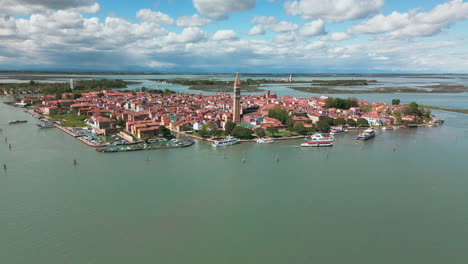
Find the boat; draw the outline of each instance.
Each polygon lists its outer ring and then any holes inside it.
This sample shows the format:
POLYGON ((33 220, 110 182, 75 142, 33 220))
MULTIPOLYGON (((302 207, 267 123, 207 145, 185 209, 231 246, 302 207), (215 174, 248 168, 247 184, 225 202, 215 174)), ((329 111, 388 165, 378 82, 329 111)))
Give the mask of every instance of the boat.
POLYGON ((239 143, 239 139, 236 138, 231 136, 228 136, 226 139, 214 141, 212 144, 213 147, 221 147, 233 145, 239 143))
POLYGON ((374 137, 375 137, 375 133, 373 128, 371 128, 364 130, 363 133, 359 134, 357 138, 356 139, 358 140, 365 141, 374 137))
POLYGON ((13 120, 8 122, 10 123, 8 124, 12 124, 25 123, 28 121, 26 120, 13 120))
POLYGON ((335 128, 330 130, 330 135, 337 135, 344 134, 348 132, 348 130, 344 129, 341 127, 337 128, 335 128))
POLYGON ((301 144, 301 147, 324 147, 333 146, 333 142, 328 140, 323 141, 319 141, 315 140, 313 141, 308 141, 304 143, 301 144))
POLYGON ((382 130, 393 130, 393 127, 389 126, 385 127, 382 127, 382 130))
POLYGON ((37 124, 38 127, 42 129, 49 128, 54 128, 55 126, 54 124, 50 123, 43 123, 41 124, 37 124))
POLYGON ((263 138, 258 139, 256 142, 258 143, 265 144, 269 144, 274 143, 273 139, 269 138, 261 137, 263 138))
POLYGON ((319 133, 317 133, 310 136, 311 137, 306 137, 305 140, 308 141, 334 141, 334 137, 333 136, 323 135, 319 133))

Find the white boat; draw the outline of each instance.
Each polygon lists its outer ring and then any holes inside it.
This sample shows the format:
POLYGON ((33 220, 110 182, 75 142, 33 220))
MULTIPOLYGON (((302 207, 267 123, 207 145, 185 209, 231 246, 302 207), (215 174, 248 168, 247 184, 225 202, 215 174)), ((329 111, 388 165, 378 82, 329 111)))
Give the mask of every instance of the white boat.
POLYGON ((382 130, 393 130, 393 127, 389 126, 385 127, 382 127, 382 130))
POLYGON ((334 141, 334 137, 333 136, 323 135, 319 133, 316 133, 309 137, 306 137, 305 140, 308 141, 334 141))
POLYGON ((255 142, 262 144, 269 144, 274 143, 273 139, 269 138, 267 138, 263 137, 259 139, 255 142))
POLYGON ((375 133, 373 128, 371 128, 364 130, 363 133, 358 135, 357 140, 365 141, 374 137, 375 137, 375 133))
POLYGON ((236 138, 231 136, 229 136, 225 139, 216 141, 215 140, 212 144, 213 147, 221 147, 233 145, 239 143, 239 139, 236 138))
POLYGON ((341 127, 337 128, 334 128, 330 130, 330 135, 337 135, 344 134, 348 132, 348 130, 344 129, 341 127))
POLYGON ((324 140, 326 141, 308 141, 304 143, 301 144, 301 147, 324 147, 333 146, 333 142, 328 140, 324 140))

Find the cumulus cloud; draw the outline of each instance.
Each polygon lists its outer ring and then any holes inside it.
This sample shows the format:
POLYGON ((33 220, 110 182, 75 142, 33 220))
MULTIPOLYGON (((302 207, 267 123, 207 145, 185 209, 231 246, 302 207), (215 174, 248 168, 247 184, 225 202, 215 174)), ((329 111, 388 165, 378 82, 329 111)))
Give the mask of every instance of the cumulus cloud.
POLYGON ((374 14, 380 11, 384 5, 384 0, 329 0, 325 1, 321 0, 300 0, 296 1, 288 1, 284 4, 284 8, 287 15, 292 16, 300 15, 305 19, 321 19, 332 22, 342 22, 347 20, 351 20, 363 18, 371 14, 374 14))
POLYGON ((197 27, 187 27, 180 33, 182 34, 177 34, 173 32, 170 32, 164 39, 165 42, 170 44, 171 43, 194 43, 199 42, 207 38, 207 34, 197 27))
POLYGON ((177 19, 176 24, 177 26, 182 27, 201 27, 205 25, 210 24, 212 21, 210 19, 199 16, 201 15, 195 14, 191 16, 182 16, 177 19))
POLYGON ((0 0, 0 7, 1 5, 0 14, 20 15, 29 14, 39 12, 43 12, 47 10, 59 10, 75 8, 80 8, 81 12, 86 13, 94 13, 99 11, 99 6, 95 0, 0 0))
POLYGON ((379 14, 363 22, 352 25, 346 32, 350 34, 371 34, 388 33, 387 38, 400 38, 423 37, 432 36, 440 32, 444 29, 457 22, 468 18, 468 3, 466 3, 461 0, 453 0, 439 5, 438 5, 429 12, 418 12, 415 10, 406 13, 392 12, 390 15, 386 16, 379 14))
POLYGON ((172 25, 175 21, 168 15, 158 11, 153 11, 149 9, 142 9, 137 12, 136 17, 141 20, 158 24, 167 25, 172 25))
POLYGON ((256 4, 256 0, 193 0, 194 7, 198 10, 199 13, 205 16, 212 18, 220 18, 225 17, 228 13, 245 11, 254 8, 256 4))
POLYGON ((237 33, 232 30, 217 30, 213 35, 212 39, 215 40, 219 41, 228 40, 237 40, 238 38, 237 33))
POLYGON ((256 25, 250 29, 246 34, 250 36, 260 35, 264 35, 266 33, 263 27, 263 25, 256 25))
POLYGON ((258 17, 254 17, 251 21, 252 23, 261 25, 263 30, 264 29, 268 29, 278 33, 293 31, 297 29, 299 25, 284 21, 280 21, 274 17, 270 16, 256 16, 258 17))
POLYGON ((304 24, 299 31, 299 34, 303 36, 309 37, 319 35, 321 35, 325 33, 325 24, 323 20, 319 19, 318 20, 312 21, 304 24))
POLYGON ((351 36, 348 34, 344 32, 336 32, 322 38, 323 41, 342 41, 350 38, 351 36))

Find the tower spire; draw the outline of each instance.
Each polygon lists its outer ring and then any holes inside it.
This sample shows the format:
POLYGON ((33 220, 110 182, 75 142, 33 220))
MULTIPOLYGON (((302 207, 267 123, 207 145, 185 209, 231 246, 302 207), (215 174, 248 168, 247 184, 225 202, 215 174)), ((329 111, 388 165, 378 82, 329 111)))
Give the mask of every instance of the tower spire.
POLYGON ((234 88, 237 88, 241 86, 240 78, 239 73, 236 73, 235 81, 234 84, 234 88))

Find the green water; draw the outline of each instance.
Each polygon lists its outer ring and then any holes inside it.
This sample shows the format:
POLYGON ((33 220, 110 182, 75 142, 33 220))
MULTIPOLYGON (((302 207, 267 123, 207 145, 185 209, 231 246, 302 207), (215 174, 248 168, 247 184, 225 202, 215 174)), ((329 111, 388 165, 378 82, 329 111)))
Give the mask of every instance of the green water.
POLYGON ((7 171, 0 170, 0 263, 78 263, 198 263, 202 264, 221 263, 313 263, 330 264, 353 263, 468 264, 468 115, 437 112, 447 122, 443 127, 379 132, 376 138, 366 142, 356 142, 354 133, 337 137, 336 145, 329 149, 328 159, 324 148, 299 148, 300 140, 274 143, 269 145, 243 144, 215 150, 206 142, 198 142, 189 148, 123 153, 99 153, 57 129, 37 129, 35 120, 20 109, 0 104, 0 164, 7 163, 7 171), (7 120, 28 119, 28 124, 7 125, 7 120), (245 151, 246 163, 241 162, 245 151), (74 158, 80 164, 73 166, 74 158), (274 161, 278 153, 280 161, 274 161))

